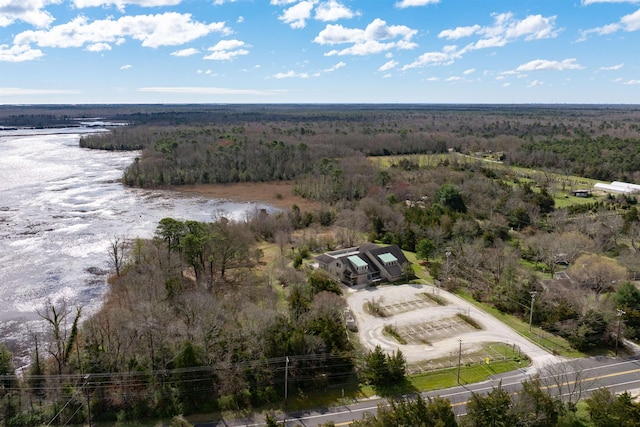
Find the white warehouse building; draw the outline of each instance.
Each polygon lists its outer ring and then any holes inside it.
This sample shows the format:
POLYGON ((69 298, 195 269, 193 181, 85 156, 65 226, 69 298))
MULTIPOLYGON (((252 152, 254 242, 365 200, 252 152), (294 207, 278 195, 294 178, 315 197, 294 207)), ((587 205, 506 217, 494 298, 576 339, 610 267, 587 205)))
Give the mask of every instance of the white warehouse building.
POLYGON ((615 181, 610 184, 598 183, 594 184, 594 189, 609 192, 627 194, 640 193, 640 185, 629 183, 615 181))

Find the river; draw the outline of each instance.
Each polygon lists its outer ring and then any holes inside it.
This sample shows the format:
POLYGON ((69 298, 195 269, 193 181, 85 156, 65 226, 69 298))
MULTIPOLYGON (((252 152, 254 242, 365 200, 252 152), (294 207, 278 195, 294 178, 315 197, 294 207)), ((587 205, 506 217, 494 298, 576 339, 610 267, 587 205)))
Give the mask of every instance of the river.
POLYGON ((73 128, 71 129, 0 131, 0 342, 6 343, 19 359, 25 360, 31 346, 30 333, 42 333, 44 326, 38 314, 48 301, 59 303, 64 299, 69 307, 82 306, 85 314, 89 315, 97 310, 108 287, 106 280, 109 267, 108 246, 115 236, 127 238, 152 237, 159 220, 168 217, 184 220, 210 221, 222 214, 229 218, 240 219, 249 211, 266 206, 200 198, 169 191, 136 189, 123 186, 119 180, 124 169, 140 153, 136 152, 111 152, 79 148, 78 142, 82 133, 98 131, 94 128, 73 128))

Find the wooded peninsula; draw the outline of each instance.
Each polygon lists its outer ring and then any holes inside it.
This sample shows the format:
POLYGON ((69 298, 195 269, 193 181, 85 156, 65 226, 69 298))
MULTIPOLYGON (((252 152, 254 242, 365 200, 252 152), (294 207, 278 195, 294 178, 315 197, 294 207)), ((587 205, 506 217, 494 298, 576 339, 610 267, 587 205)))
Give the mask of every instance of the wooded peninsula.
MULTIPOLYGON (((80 147, 103 150, 135 150, 141 153, 122 175, 126 186, 175 189, 235 183, 282 183, 277 193, 262 195, 266 203, 295 197, 308 201, 271 212, 258 208, 239 222, 220 216, 212 223, 166 218, 158 223, 154 240, 130 239, 115 235, 106 249, 112 269, 108 282, 109 292, 99 313, 85 317, 81 307, 50 304, 40 315, 47 325, 47 336, 34 334, 31 364, 23 373, 15 373, 10 349, 0 344, 0 411, 5 426, 131 421, 203 413, 278 409, 286 397, 300 405, 326 405, 343 394, 356 398, 368 387, 384 397, 416 391, 401 351, 388 354, 364 349, 346 323, 344 292, 346 285, 316 266, 315 256, 372 242, 382 246, 397 245, 412 263, 402 270, 402 283, 432 283, 520 322, 528 322, 549 336, 549 351, 572 357, 625 351, 619 339, 640 340, 640 217, 637 192, 606 192, 593 187, 596 183, 618 181, 640 185, 640 107, 615 105, 156 105, 0 106, 0 128, 81 126, 87 119, 122 124, 81 138, 80 147)), ((402 425, 399 413, 422 413, 424 425, 490 425, 483 407, 504 405, 504 425, 593 426, 619 424, 640 414, 640 405, 602 392, 586 401, 591 418, 583 416, 578 407, 553 398, 533 379, 519 397, 503 396, 498 388, 486 397, 478 395, 464 418, 456 419, 447 400, 394 404, 379 415, 353 424, 360 426, 402 425), (544 409, 513 403, 524 395, 546 402, 544 409), (621 409, 602 415, 603 399, 621 409), (543 416, 546 423, 523 423, 543 416)))

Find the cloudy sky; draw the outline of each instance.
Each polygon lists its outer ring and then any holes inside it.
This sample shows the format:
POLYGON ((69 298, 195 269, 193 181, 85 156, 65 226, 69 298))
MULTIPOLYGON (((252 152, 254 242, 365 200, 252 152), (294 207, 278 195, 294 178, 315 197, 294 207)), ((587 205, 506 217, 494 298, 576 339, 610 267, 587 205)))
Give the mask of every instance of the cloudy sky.
POLYGON ((640 103, 640 0, 132 0, 0 0, 0 104, 65 103, 494 103, 640 103))

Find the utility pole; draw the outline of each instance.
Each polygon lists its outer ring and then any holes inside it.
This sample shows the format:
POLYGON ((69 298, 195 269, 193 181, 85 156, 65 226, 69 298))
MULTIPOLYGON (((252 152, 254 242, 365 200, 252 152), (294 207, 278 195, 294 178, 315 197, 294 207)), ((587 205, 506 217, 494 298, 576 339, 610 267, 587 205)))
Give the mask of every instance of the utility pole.
POLYGON ((529 324, 529 331, 531 334, 532 330, 532 324, 533 314, 533 310, 535 299, 535 297, 537 293, 536 291, 530 291, 531 299, 530 315, 529 324))
POLYGON ((621 309, 617 309, 617 311, 616 315, 618 318, 617 333, 616 337, 615 350, 615 356, 619 355, 618 354, 618 344, 620 336, 621 325, 622 317, 627 313, 621 309))
POLYGON ((287 355, 285 358, 285 378, 284 397, 284 402, 286 406, 288 395, 288 371, 289 359, 287 355))
POLYGON ((451 254, 451 251, 448 247, 445 253, 446 259, 446 279, 448 282, 449 278, 449 258, 451 254))
POLYGON ((461 346, 462 342, 461 339, 458 339, 459 343, 458 365, 457 370, 457 384, 460 385, 460 377, 461 359, 461 346))
POLYGON ((89 427, 92 427, 91 412, 91 407, 90 392, 89 385, 90 375, 88 374, 83 378, 87 379, 83 387, 85 387, 87 399, 87 413, 88 423, 89 427))

